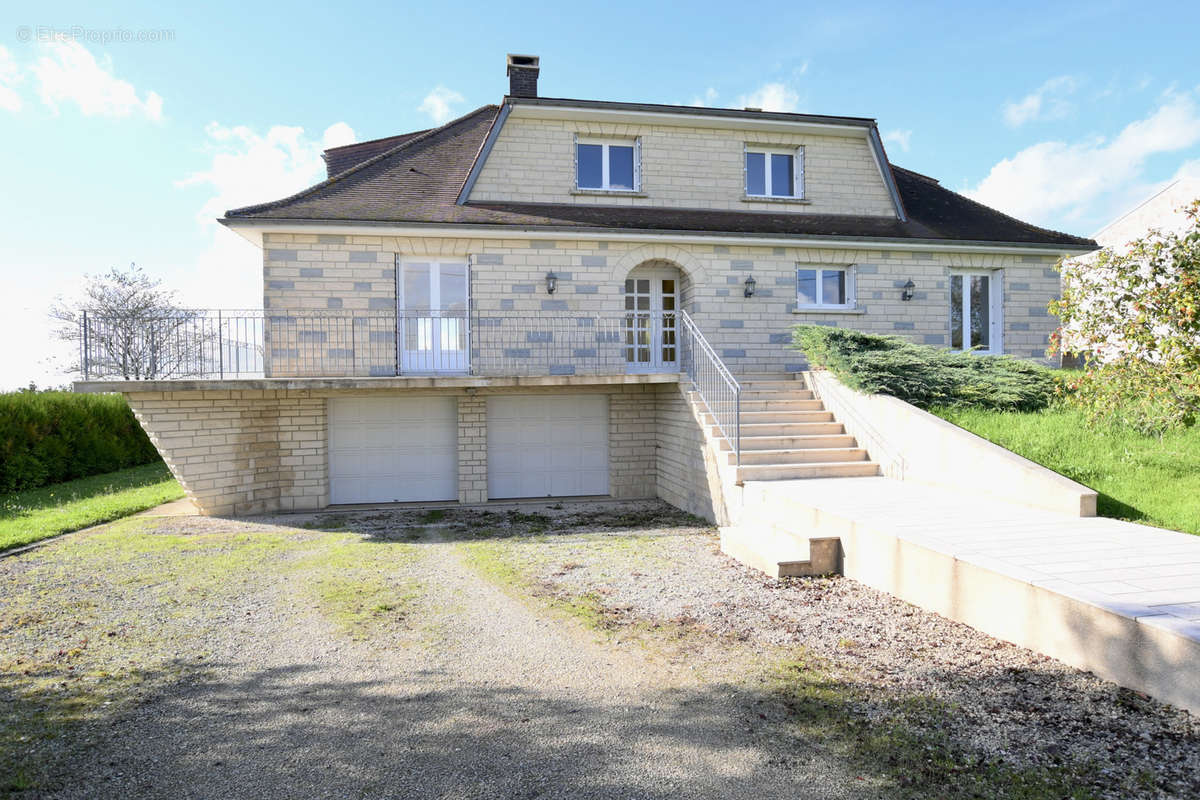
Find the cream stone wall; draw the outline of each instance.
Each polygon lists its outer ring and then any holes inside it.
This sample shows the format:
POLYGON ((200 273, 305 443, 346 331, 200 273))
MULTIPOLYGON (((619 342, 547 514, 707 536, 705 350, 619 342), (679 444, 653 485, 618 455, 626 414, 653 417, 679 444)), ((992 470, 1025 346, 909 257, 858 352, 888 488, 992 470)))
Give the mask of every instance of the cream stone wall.
MULTIPOLYGON (((138 419, 186 493, 206 515, 245 515, 283 511, 307 511, 325 507, 329 503, 327 399, 371 392, 362 390, 305 390, 128 392, 127 397, 138 419)), ((459 503, 482 503, 487 499, 487 435, 486 396, 495 394, 574 393, 605 394, 609 399, 609 494, 618 499, 654 498, 656 479, 656 422, 657 385, 596 385, 563 387, 519 387, 429 390, 386 390, 456 396, 458 405, 459 503)))
POLYGON ((763 133, 712 128, 531 119, 508 117, 468 198, 473 202, 567 203, 713 209, 783 213, 849 214, 894 217, 897 213, 865 137, 792 133, 763 133), (637 194, 575 191, 575 135, 641 139, 641 187, 637 194), (804 147, 804 203, 749 199, 745 197, 744 152, 745 146, 804 147))
POLYGON ((289 392, 273 391, 200 391, 134 392, 126 395, 132 410, 190 499, 207 515, 246 515, 273 511, 312 510, 326 505, 328 496, 327 467, 327 424, 324 400, 307 391, 289 392))
MULTIPOLYGON (((395 305, 395 255, 459 257, 471 259, 471 302, 476 318, 525 317, 530 325, 558 316, 598 315, 618 324, 623 310, 623 279, 641 264, 671 262, 679 267, 685 288, 683 306, 735 374, 803 370, 803 355, 788 348, 792 324, 813 323, 902 336, 918 343, 949 346, 949 273, 954 268, 991 269, 1003 292, 1004 352, 1045 361, 1045 347, 1057 324, 1045 305, 1060 292, 1053 256, 970 252, 952 253, 856 248, 767 247, 754 245, 648 244, 598 240, 592 241, 356 236, 334 237, 305 234, 266 234, 265 274, 268 315, 287 316, 287 309, 371 309, 386 315, 395 305), (852 313, 796 310, 795 270, 799 264, 852 265, 858 306, 852 313), (909 278, 915 283, 914 300, 902 302, 900 289, 909 278), (544 275, 552 270, 558 277, 558 292, 548 295, 544 275), (743 297, 743 282, 753 274, 758 289, 752 298, 743 297), (301 274, 303 264, 323 263, 319 273, 301 274), (357 281, 369 269, 379 276, 373 281, 357 281)), ((364 336, 359 327, 354 348, 346 341, 268 343, 268 354, 326 347, 331 354, 355 353, 331 364, 350 364, 358 375, 395 373, 394 335, 383 329, 364 336)), ((275 374, 286 374, 286 359, 278 358, 275 374)))

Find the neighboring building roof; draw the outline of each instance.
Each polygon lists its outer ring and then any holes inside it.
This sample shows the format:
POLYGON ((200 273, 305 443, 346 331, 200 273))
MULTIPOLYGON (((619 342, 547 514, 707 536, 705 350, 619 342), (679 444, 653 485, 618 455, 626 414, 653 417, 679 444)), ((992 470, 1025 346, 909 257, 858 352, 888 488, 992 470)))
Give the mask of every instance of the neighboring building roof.
POLYGON ((1171 181, 1136 206, 1107 224, 1094 234, 1093 238, 1103 247, 1123 247, 1134 240, 1144 237, 1152 230, 1180 233, 1187 227, 1188 219, 1182 210, 1200 197, 1200 177, 1184 176, 1171 181))
POLYGON ((331 178, 362 162, 387 151, 428 131, 429 129, 371 140, 332 148, 325 150, 322 156, 326 163, 327 177, 331 178))
MULTIPOLYGON (((381 151, 388 139, 339 148, 334 160, 340 170, 325 181, 286 199, 228 211, 223 222, 234 224, 254 220, 318 222, 473 225, 724 233, 753 235, 961 241, 1060 246, 1076 249, 1096 247, 1090 240, 1029 225, 941 187, 935 180, 898 167, 891 168, 909 219, 870 216, 748 212, 675 208, 557 204, 456 202, 500 109, 490 104, 435 129, 405 135, 381 151)), ((759 118, 761 113, 722 110, 759 118)), ((868 123, 856 118, 822 118, 868 123)), ((809 118, 813 115, 777 115, 809 118)), ((638 104, 609 104, 622 107, 638 104)))

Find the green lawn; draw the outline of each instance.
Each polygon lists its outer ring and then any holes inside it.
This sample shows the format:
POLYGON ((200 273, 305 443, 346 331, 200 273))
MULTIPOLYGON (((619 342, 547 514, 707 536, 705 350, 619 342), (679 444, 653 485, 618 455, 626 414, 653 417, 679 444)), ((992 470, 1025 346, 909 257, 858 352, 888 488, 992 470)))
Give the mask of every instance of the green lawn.
POLYGON ((37 541, 52 536, 120 518, 184 496, 182 490, 164 465, 160 462, 25 491, 0 496, 0 551, 37 541))
POLYGON ((946 408, 933 410, 938 416, 1096 490, 1099 494, 1098 511, 1103 516, 1135 521, 1200 535, 1200 427, 1172 432, 1160 439, 1120 430, 1088 428, 1083 412, 1065 407, 1030 413, 1002 412, 946 408))

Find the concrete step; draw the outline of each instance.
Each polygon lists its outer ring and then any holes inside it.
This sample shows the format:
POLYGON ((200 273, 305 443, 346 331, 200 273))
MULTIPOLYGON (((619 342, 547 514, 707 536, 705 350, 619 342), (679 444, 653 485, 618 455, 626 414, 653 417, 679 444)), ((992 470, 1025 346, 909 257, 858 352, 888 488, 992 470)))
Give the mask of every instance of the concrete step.
MULTIPOLYGON (((834 418, 832 413, 824 410, 789 411, 779 411, 772 409, 764 411, 752 411, 742 410, 740 417, 742 425, 769 423, 800 423, 833 422, 834 418)), ((712 425, 716 424, 711 414, 705 413, 705 424, 712 425)))
POLYGON ((791 379, 757 379, 753 378, 748 380, 739 378, 738 382, 743 390, 766 391, 783 391, 804 390, 808 388, 803 380, 791 379))
POLYGON ((772 528, 753 525, 720 528, 720 548, 725 554, 772 577, 802 577, 835 573, 840 569, 840 541, 836 538, 821 537, 809 539, 772 528))
POLYGON ((750 400, 742 399, 739 406, 743 412, 758 411, 817 411, 824 410, 823 402, 818 399, 789 399, 750 400))
MULTIPOLYGON (((792 436, 822 434, 840 434, 845 432, 842 424, 835 422, 786 422, 782 423, 767 423, 741 424, 740 431, 742 437, 753 436, 792 436)), ((721 432, 716 426, 712 424, 712 436, 721 436, 721 432)), ((733 435, 733 431, 728 431, 729 435, 733 435)))
POLYGON ((743 465, 736 468, 738 482, 753 481, 792 480, 818 478, 844 478, 876 476, 880 474, 879 465, 871 461, 856 461, 854 462, 818 462, 799 464, 792 463, 743 465))
MULTIPOLYGON (((768 436, 748 436, 743 432, 741 443, 743 453, 750 451, 765 450, 785 450, 815 448, 836 448, 855 447, 857 443, 854 437, 848 434, 831 434, 768 436)), ((733 446, 723 439, 719 443, 722 450, 731 451, 733 446)))
MULTIPOLYGON (((869 458, 866 449, 855 447, 838 447, 830 448, 742 450, 741 465, 847 462, 865 461, 869 458)), ((736 465, 738 461, 737 455, 729 451, 726 455, 730 465, 736 465)))
POLYGON ((805 388, 800 384, 796 384, 796 388, 786 389, 742 389, 741 396, 742 401, 751 400, 759 401, 784 400, 808 400, 815 399, 813 392, 805 388))

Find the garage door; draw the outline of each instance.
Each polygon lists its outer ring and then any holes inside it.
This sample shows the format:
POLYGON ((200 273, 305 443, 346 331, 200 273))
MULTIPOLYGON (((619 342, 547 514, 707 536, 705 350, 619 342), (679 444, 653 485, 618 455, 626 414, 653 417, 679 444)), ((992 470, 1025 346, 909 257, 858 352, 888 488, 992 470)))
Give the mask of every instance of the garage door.
POLYGON ((605 395, 567 395, 563 396, 501 396, 488 398, 487 407, 488 429, 488 494, 491 499, 526 497, 608 495, 608 403, 605 395))
POLYGON ((457 405, 453 397, 362 397, 331 399, 329 403, 329 460, 331 504, 453 500, 457 499, 457 405))

